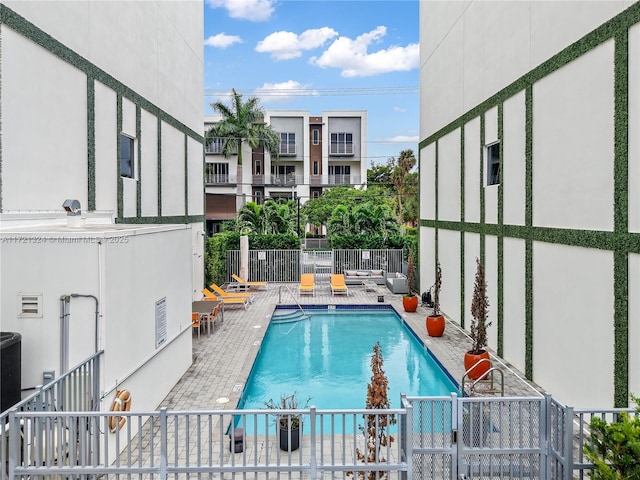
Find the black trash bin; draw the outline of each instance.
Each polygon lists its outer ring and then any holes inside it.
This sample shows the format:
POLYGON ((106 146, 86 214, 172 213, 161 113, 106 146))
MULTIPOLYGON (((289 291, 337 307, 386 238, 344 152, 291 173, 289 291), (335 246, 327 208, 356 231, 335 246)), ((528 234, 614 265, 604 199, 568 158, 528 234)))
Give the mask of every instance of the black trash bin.
POLYGON ((14 332, 0 332, 0 411, 4 412, 21 401, 21 334, 14 332))
POLYGON ((244 448, 244 428, 232 428, 229 434, 230 438, 230 451, 233 453, 239 453, 243 452, 244 448))

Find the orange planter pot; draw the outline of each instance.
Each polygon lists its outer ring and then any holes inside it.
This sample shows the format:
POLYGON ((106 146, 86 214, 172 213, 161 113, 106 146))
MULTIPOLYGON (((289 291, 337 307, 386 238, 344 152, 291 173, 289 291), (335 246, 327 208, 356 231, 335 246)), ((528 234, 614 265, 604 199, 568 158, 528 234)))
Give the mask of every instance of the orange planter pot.
POLYGON ((443 335, 445 328, 445 320, 443 315, 438 315, 434 316, 426 316, 426 328, 429 335, 433 337, 440 337, 443 335))
POLYGON ((403 306, 405 311, 408 312, 415 312, 417 309, 419 300, 417 296, 408 297, 404 296, 403 299, 403 306))
POLYGON ((478 355, 470 354, 469 352, 465 353, 464 362, 465 371, 468 371, 468 378, 475 380, 482 378, 487 372, 491 367, 490 362, 483 362, 478 365, 470 371, 469 370, 479 361, 484 358, 490 359, 489 353, 486 351, 482 351, 482 353, 478 355))

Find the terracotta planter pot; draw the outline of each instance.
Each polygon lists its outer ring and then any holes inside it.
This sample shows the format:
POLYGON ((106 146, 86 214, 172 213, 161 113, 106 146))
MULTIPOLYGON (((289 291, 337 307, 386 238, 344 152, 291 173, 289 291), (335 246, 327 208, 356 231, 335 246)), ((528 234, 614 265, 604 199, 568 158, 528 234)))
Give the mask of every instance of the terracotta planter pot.
POLYGON ((417 296, 413 296, 411 297, 404 296, 403 299, 403 306, 405 311, 408 312, 415 312, 417 309, 419 300, 417 296))
POLYGON ((445 328, 445 319, 443 315, 438 315, 434 316, 426 316, 426 328, 429 335, 433 337, 440 337, 443 335, 445 328))
POLYGON ((479 379, 483 377, 491 367, 490 362, 483 362, 475 367, 470 372, 469 370, 479 361, 484 358, 490 359, 489 353, 483 350, 479 355, 475 355, 468 352, 465 353, 464 362, 465 371, 469 371, 467 377, 473 380, 479 379))

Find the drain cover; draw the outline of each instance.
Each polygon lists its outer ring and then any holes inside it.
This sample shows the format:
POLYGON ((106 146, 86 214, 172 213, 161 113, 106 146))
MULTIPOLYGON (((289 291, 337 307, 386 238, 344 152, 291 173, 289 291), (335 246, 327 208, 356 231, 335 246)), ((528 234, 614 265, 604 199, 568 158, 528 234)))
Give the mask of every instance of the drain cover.
POLYGON ((217 399, 216 398, 216 403, 221 404, 227 403, 229 402, 229 398, 225 397, 221 397, 217 399))

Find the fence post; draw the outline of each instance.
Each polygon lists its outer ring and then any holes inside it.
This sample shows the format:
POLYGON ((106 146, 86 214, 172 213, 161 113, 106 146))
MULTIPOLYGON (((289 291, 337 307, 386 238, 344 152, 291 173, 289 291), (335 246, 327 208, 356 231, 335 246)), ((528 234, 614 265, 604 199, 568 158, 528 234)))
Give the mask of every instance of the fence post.
POLYGON ((159 475, 160 479, 166 480, 168 477, 167 471, 168 461, 168 421, 167 408, 160 408, 160 456, 159 475))
MULTIPOLYGON (((565 406, 564 417, 565 424, 564 428, 565 436, 564 434, 565 446, 564 451, 566 463, 565 464, 565 469, 564 476, 565 480, 571 480, 573 477, 574 464, 573 447, 574 449, 573 440, 574 442, 573 433, 573 423, 574 411, 573 407, 565 406)), ((581 424, 578 428, 582 428, 581 424)))
POLYGON ((19 440, 21 436, 20 433, 20 422, 16 415, 18 410, 16 408, 12 408, 9 413, 9 429, 8 438, 9 442, 8 469, 8 479, 15 479, 15 470, 20 453, 20 445, 19 440))
POLYGON ((551 426, 552 418, 552 404, 551 406, 552 397, 548 392, 544 392, 543 402, 541 402, 540 421, 541 430, 540 435, 541 448, 543 451, 543 455, 541 455, 540 468, 543 473, 542 479, 551 479, 551 443, 552 441, 550 433, 552 430, 551 426))
POLYGON ((403 451, 404 460, 407 465, 407 470, 400 476, 404 480, 409 480, 413 479, 413 406, 407 399, 405 393, 401 393, 401 405, 405 410, 405 414, 403 419, 400 423, 401 428, 400 432, 401 438, 401 447, 403 451))
POLYGON ((316 407, 311 405, 310 410, 310 442, 311 440, 310 449, 310 479, 315 480, 317 477, 316 438, 316 407))

